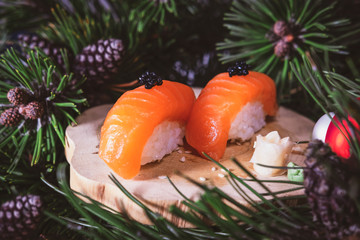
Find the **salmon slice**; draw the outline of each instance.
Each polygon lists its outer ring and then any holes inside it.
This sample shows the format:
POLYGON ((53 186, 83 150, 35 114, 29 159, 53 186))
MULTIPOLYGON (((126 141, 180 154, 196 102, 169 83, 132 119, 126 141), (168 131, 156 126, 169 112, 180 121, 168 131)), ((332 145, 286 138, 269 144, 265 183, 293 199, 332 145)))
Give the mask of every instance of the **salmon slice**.
POLYGON ((146 89, 142 86, 123 94, 117 101, 108 113, 101 130, 101 135, 99 151, 100 158, 115 172, 123 178, 128 179, 132 178, 138 174, 140 170, 142 153, 145 145, 152 134, 156 126, 165 121, 174 121, 179 122, 185 125, 189 117, 195 98, 193 90, 189 87, 180 83, 163 80, 163 84, 150 89, 146 89))
POLYGON ((277 110, 276 95, 276 89, 274 81, 266 75, 258 72, 249 71, 249 74, 245 76, 237 76, 229 77, 229 73, 221 73, 214 77, 205 87, 201 92, 193 107, 186 129, 186 139, 189 144, 197 150, 200 154, 205 153, 217 161, 222 157, 225 151, 231 125, 237 115, 247 103, 260 102, 266 115, 274 116, 277 110))

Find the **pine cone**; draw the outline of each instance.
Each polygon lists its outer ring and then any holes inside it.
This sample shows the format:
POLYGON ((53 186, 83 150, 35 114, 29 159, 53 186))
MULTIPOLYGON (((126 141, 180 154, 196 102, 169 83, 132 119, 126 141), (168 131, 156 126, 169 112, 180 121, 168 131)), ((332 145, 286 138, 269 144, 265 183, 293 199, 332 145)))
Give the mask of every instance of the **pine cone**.
POLYGON ((360 224, 358 221, 359 215, 355 204, 347 193, 346 185, 349 185, 352 173, 346 164, 342 162, 340 158, 332 152, 330 147, 319 140, 315 140, 309 144, 306 155, 305 165, 307 166, 304 170, 304 180, 305 192, 308 198, 308 201, 312 209, 314 220, 319 222, 325 226, 328 239, 340 239, 347 236, 360 233, 360 224))
POLYGON ((288 24, 284 21, 279 20, 278 22, 277 20, 273 26, 273 32, 277 35, 281 37, 282 37, 286 36, 289 32, 290 30, 288 24))
POLYGON ((26 104, 27 103, 30 97, 29 93, 25 90, 21 88, 15 87, 17 88, 10 89, 7 94, 7 97, 10 103, 15 104, 13 105, 17 105, 26 104))
POLYGON ((76 57, 74 65, 74 71, 76 75, 80 76, 85 75, 87 78, 90 84, 100 85, 104 83, 106 79, 111 78, 113 74, 117 72, 118 66, 121 62, 124 51, 124 47, 122 41, 118 39, 109 39, 107 40, 100 40, 95 43, 88 46, 83 49, 76 57))
MULTIPOLYGON (((20 44, 24 47, 29 48, 33 50, 37 48, 41 49, 42 51, 52 59, 56 65, 62 69, 60 70, 65 70, 65 64, 60 50, 61 48, 66 49, 68 49, 66 47, 61 45, 55 44, 46 39, 40 37, 36 35, 24 34, 19 34, 18 36, 18 40, 20 44)), ((67 52, 68 54, 68 60, 71 61, 73 57, 72 52, 68 50, 67 52)), ((30 56, 25 56, 28 57, 30 56)))
POLYGON ((15 108, 10 108, 1 113, 0 118, 0 124, 8 127, 11 126, 9 127, 15 126, 19 123, 22 118, 21 114, 19 112, 19 108, 17 107, 13 107, 15 108))
POLYGON ((21 113, 26 117, 34 120, 41 117, 44 113, 45 109, 44 110, 44 105, 41 103, 36 101, 32 101, 34 102, 31 102, 24 107, 20 107, 20 113, 21 113))
POLYGON ((290 44, 283 40, 279 40, 276 44, 274 48, 274 51, 275 55, 281 58, 282 58, 289 55, 291 50, 290 44))
POLYGON ((32 237, 41 218, 42 212, 42 204, 40 196, 34 195, 26 195, 24 196, 18 196, 13 200, 6 202, 1 206, 0 211, 0 235, 1 239, 8 240, 24 240, 33 239, 32 237))

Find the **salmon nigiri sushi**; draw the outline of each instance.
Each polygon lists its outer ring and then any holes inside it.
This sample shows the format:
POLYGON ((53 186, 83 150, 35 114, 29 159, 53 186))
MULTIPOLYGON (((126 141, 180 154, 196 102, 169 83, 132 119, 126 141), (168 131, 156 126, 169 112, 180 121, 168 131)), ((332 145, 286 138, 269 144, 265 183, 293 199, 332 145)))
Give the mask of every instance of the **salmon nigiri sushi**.
POLYGON ((162 159, 165 155, 170 153, 183 143, 183 139, 185 134, 185 126, 189 117, 195 98, 194 92, 190 87, 180 83, 158 79, 154 82, 155 74, 146 72, 139 80, 146 82, 145 86, 141 86, 133 90, 128 91, 120 97, 108 113, 101 129, 101 134, 99 152, 100 157, 112 170, 125 179, 131 179, 139 173, 141 165, 162 159))
POLYGON ((274 116, 277 110, 276 95, 276 89, 274 81, 269 77, 262 73, 247 70, 248 65, 243 62, 237 64, 234 68, 229 68, 229 72, 221 73, 214 77, 205 87, 201 92, 193 107, 186 129, 186 139, 189 144, 197 150, 200 154, 205 153, 214 159, 218 161, 224 154, 228 140, 235 139, 240 139, 244 141, 250 139, 256 131, 260 130, 265 124, 265 115, 274 116))

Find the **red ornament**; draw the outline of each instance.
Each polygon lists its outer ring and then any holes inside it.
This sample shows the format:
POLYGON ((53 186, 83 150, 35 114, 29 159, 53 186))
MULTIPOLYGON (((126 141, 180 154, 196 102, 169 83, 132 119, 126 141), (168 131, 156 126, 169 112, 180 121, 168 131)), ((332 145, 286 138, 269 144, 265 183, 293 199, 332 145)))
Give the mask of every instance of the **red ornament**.
MULTIPOLYGON (((347 159, 351 156, 349 143, 348 143, 347 139, 349 139, 349 132, 351 135, 355 133, 350 132, 350 129, 347 123, 347 121, 343 120, 341 125, 341 123, 335 115, 333 119, 336 122, 339 127, 339 129, 332 121, 329 125, 326 135, 325 139, 325 143, 329 144, 329 145, 334 153, 335 153, 340 157, 347 159)), ((353 118, 349 117, 348 119, 354 126, 358 131, 359 129, 359 125, 353 118)), ((358 138, 360 142, 360 137, 357 133, 356 136, 358 138)))

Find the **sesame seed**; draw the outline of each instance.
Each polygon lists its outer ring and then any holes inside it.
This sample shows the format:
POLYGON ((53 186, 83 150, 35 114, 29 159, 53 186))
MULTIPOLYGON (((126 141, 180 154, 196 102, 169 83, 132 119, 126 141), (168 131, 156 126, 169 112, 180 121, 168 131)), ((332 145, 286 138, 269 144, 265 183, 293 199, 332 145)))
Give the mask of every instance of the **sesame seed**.
POLYGON ((185 151, 186 154, 191 154, 193 152, 189 151, 185 151))
POLYGON ((225 177, 225 175, 220 173, 217 175, 221 178, 225 177))
POLYGON ((216 167, 212 167, 211 169, 212 171, 216 171, 218 169, 216 167))
POLYGON ((163 175, 157 177, 160 179, 166 179, 167 177, 163 175))
POLYGON ((185 160, 186 160, 184 156, 180 158, 180 162, 185 162, 185 160))
POLYGON ((184 152, 182 150, 178 150, 178 153, 182 154, 184 152))
POLYGON ((200 177, 199 180, 202 181, 206 181, 206 178, 204 177, 200 177))

